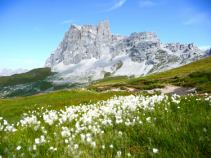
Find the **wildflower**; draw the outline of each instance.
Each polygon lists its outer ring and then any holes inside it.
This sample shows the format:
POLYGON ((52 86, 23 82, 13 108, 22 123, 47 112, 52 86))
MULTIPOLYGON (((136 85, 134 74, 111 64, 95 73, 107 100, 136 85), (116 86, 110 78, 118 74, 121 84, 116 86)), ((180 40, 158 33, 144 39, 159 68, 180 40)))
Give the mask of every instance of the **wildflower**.
POLYGON ((53 150, 55 148, 51 146, 49 149, 49 150, 53 150))
POLYGON ((41 135, 40 140, 41 143, 44 143, 45 141, 45 136, 41 135))
POLYGON ((85 141, 86 136, 83 134, 80 135, 82 141, 85 141))
POLYGON ((68 144, 69 143, 68 139, 65 139, 65 143, 68 144))
POLYGON ((131 157, 131 154, 129 153, 126 154, 128 155, 126 156, 131 157))
POLYGON ((5 120, 3 120, 3 125, 8 125, 8 122, 5 120))
POLYGON ((49 149, 49 150, 53 151, 57 151, 57 148, 55 148, 51 146, 49 149))
POLYGON ((35 144, 40 144, 40 139, 39 138, 35 138, 35 144))
POLYGON ((27 116, 25 117, 21 120, 20 121, 21 126, 27 126, 31 127, 33 125, 37 125, 37 127, 35 129, 39 127, 40 122, 38 121, 36 116, 34 115, 30 116, 27 116))
POLYGON ((102 149, 105 149, 105 145, 102 145, 102 149))
POLYGON ((70 130, 66 127, 62 127, 62 129, 61 133, 62 137, 69 137, 71 135, 70 130))
POLYGON ((35 144, 38 144, 36 145, 41 144, 46 142, 45 137, 46 136, 41 135, 40 138, 35 138, 35 144))
POLYGON ((96 146, 96 142, 93 141, 91 144, 91 145, 94 149, 96 146))
POLYGON ((122 131, 119 131, 118 133, 121 137, 123 135, 122 131))
POLYGON ((117 151, 117 157, 121 157, 122 152, 121 151, 117 151))
POLYGON ((19 151, 21 148, 21 146, 17 146, 16 150, 19 151))
POLYGON ((153 153, 157 154, 159 151, 157 148, 153 148, 153 153))
POLYGON ((78 149, 79 145, 77 144, 75 144, 74 147, 74 149, 78 149))
POLYGON ((206 134, 207 130, 206 127, 205 129, 204 127, 203 130, 206 134))
POLYGON ((108 147, 113 148, 113 144, 112 144, 108 147))
POLYGON ((151 117, 147 117, 146 120, 147 122, 151 122, 151 117))
POLYGON ((35 146, 34 144, 32 148, 34 149, 32 150, 34 150, 38 149, 37 148, 36 144, 35 146))
POLYGON ((52 125, 58 118, 57 112, 52 110, 48 112, 43 115, 43 119, 47 124, 52 125))

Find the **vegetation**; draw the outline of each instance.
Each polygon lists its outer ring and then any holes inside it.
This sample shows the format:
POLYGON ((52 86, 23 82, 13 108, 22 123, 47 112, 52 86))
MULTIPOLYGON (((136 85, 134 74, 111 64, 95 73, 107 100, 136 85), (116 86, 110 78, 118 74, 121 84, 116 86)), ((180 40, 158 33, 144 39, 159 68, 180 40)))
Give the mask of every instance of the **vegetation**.
MULTIPOLYGON (((108 77, 98 81, 94 82, 88 87, 90 90, 81 89, 69 90, 65 90, 30 96, 5 99, 0 99, 0 157, 74 157, 80 155, 79 157, 184 157, 209 157, 211 153, 209 149, 210 139, 209 130, 211 127, 210 119, 211 113, 211 97, 206 94, 204 96, 196 95, 183 96, 169 95, 142 95, 138 93, 123 91, 105 91, 114 88, 118 88, 122 89, 133 88, 137 90, 144 89, 150 89, 158 87, 162 87, 166 84, 171 84, 197 88, 201 92, 211 92, 211 57, 193 63, 169 71, 138 78, 128 77, 123 76, 117 77, 108 77), (104 91, 100 93, 95 91, 104 91)), ((22 84, 21 78, 28 82, 33 82, 35 78, 41 82, 52 73, 45 69, 41 69, 43 74, 36 75, 36 70, 33 77, 32 73, 9 78, 11 84, 0 77, 0 84, 5 86, 7 85, 22 84)), ((45 89, 49 87, 48 83, 44 83, 42 88, 45 89)))
MULTIPOLYGON (((59 110, 60 105, 58 101, 63 102, 65 97, 60 93, 56 98, 50 97, 46 103, 53 103, 58 102, 56 110, 50 110, 52 106, 41 108, 43 106, 37 106, 36 110, 30 111, 23 115, 21 119, 16 119, 13 125, 9 124, 4 118, 0 118, 0 154, 4 157, 36 157, 40 158, 80 157, 103 157, 107 158, 116 157, 179 157, 208 157, 211 155, 210 148, 210 136, 208 131, 211 127, 210 119, 211 113, 211 97, 183 96, 184 97, 174 96, 155 95, 151 96, 134 95, 123 97, 115 97, 110 100, 89 105, 85 104, 77 106, 69 106, 59 110)), ((69 96, 69 102, 76 103, 89 101, 85 99, 91 98, 94 100, 105 98, 104 93, 98 94, 94 94, 90 92, 77 92, 73 91, 69 96)), ((26 106, 17 106, 20 110, 26 106)), ((37 100, 39 105, 44 102, 37 100)), ((9 112, 15 114, 12 108, 9 112)), ((6 115, 9 119, 12 116, 6 115)), ((26 99, 26 105, 29 105, 27 101, 26 99)), ((66 91, 64 95, 68 95, 66 91)))
POLYGON ((40 107, 47 107, 51 105, 53 109, 59 109, 64 107, 65 106, 70 105, 74 105, 83 104, 91 102, 96 102, 100 100, 104 100, 109 98, 115 95, 127 95, 131 93, 125 92, 114 92, 98 93, 85 90, 75 90, 67 91, 69 90, 64 90, 62 91, 58 91, 49 93, 34 95, 33 96, 21 97, 6 99, 0 99, 0 116, 1 116, 10 121, 13 121, 21 117, 21 113, 22 114, 29 111, 30 110, 34 110, 40 107))
POLYGON ((0 77, 0 87, 9 86, 14 86, 14 85, 30 83, 35 82, 46 79, 49 76, 53 74, 50 69, 51 68, 37 68, 39 69, 34 69, 28 72, 20 74, 16 74, 11 76, 6 76, 0 77))

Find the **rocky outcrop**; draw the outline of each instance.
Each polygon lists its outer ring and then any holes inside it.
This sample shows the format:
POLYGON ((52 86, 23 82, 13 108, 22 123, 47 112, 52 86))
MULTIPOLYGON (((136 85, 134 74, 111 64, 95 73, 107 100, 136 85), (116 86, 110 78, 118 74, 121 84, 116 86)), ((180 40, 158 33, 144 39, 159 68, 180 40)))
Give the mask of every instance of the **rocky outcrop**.
POLYGON ((88 77, 90 80, 90 75, 96 79, 96 73, 98 78, 102 78, 104 73, 114 75, 130 75, 134 73, 134 75, 143 75, 148 73, 152 73, 172 68, 197 60, 205 56, 205 52, 196 47, 193 43, 189 44, 171 43, 162 43, 156 34, 152 32, 147 32, 133 33, 129 36, 113 35, 110 30, 109 21, 102 21, 97 26, 89 25, 85 25, 81 26, 73 25, 70 28, 65 34, 64 38, 57 49, 53 52, 46 62, 46 66, 52 68, 52 70, 61 72, 67 76, 73 78, 79 74, 79 77, 88 77), (121 63, 118 69, 114 68, 119 63, 121 63), (141 70, 136 71, 134 70, 138 68, 141 70), (130 72, 126 69, 130 69, 130 72))

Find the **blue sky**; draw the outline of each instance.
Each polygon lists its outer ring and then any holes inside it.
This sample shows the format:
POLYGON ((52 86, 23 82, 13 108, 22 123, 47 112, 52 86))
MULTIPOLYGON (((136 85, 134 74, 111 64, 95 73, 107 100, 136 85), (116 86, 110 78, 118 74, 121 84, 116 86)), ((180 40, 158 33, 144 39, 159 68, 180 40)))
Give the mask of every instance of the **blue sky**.
POLYGON ((72 23, 77 24, 97 24, 100 20, 110 19, 111 31, 115 34, 119 34, 128 35, 133 32, 152 31, 157 33, 162 42, 171 42, 192 43, 192 42, 201 47, 211 46, 211 0, 0 0, 0 69, 5 68, 13 68, 11 69, 24 68, 29 69, 43 66, 46 59, 57 46, 62 39, 65 33, 72 23))

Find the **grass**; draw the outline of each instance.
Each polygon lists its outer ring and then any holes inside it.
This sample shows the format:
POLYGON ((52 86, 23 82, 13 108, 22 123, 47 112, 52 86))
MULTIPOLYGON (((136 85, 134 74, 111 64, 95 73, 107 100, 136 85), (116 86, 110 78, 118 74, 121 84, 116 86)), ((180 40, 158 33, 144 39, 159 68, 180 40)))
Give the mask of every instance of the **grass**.
POLYGON ((124 84, 125 82, 126 81, 130 78, 126 76, 118 76, 116 77, 107 77, 103 79, 99 80, 93 82, 94 85, 99 86, 109 85, 116 84, 124 84))
POLYGON ((166 84, 170 84, 188 87, 196 87, 198 92, 211 92, 211 57, 207 57, 207 58, 199 60, 183 66, 163 72, 149 75, 142 77, 134 78, 130 78, 122 76, 123 77, 109 77, 102 80, 100 80, 91 84, 88 88, 91 89, 98 91, 103 91, 118 87, 119 88, 123 89, 132 88, 139 90, 158 88, 164 87, 166 84))
MULTIPOLYGON (((56 121, 53 125, 49 125, 42 120, 44 111, 39 111, 38 109, 31 115, 36 115, 41 122, 41 126, 37 131, 33 130, 35 126, 17 127, 17 131, 13 133, 0 132, 0 155, 7 157, 34 157, 42 158, 59 157, 74 157, 74 155, 81 155, 78 157, 85 157, 89 158, 94 157, 103 157, 108 158, 117 157, 117 153, 121 151, 121 157, 128 157, 128 152, 132 158, 139 157, 156 157, 160 158, 167 157, 191 157, 206 158, 211 154, 210 147, 210 137, 209 130, 211 127, 210 119, 211 113, 210 101, 205 101, 204 97, 190 96, 182 96, 179 103, 173 102, 174 97, 170 97, 165 101, 159 102, 155 104, 153 109, 144 109, 138 108, 133 111, 128 110, 127 108, 120 113, 122 108, 117 108, 106 117, 93 115, 96 119, 93 118, 90 124, 92 128, 78 132, 75 124, 80 121, 73 120, 60 123, 56 121), (104 118, 108 118, 112 120, 112 125, 103 125, 101 129, 104 133, 102 134, 92 132, 96 125, 101 125, 104 118), (36 138, 40 138, 42 134, 48 142, 38 145, 35 151, 29 149, 34 143, 36 138), (92 141, 96 142, 96 147, 94 147, 87 142, 82 141, 80 135, 90 133, 91 135, 92 141), (69 129, 73 129, 70 136, 64 137, 61 136, 62 127, 66 127, 69 129), (121 116, 123 120, 123 123, 115 123, 118 117, 121 116), (128 118, 130 123, 139 118, 133 125, 127 125, 126 124, 128 118), (153 153, 153 148, 158 149, 159 153, 153 153), (51 151, 49 147, 55 147, 57 151, 51 151), (16 149, 20 144, 21 150, 17 151, 16 149), (64 142, 70 137, 70 141, 64 142), (102 149, 102 145, 105 145, 105 149, 102 149), (74 148, 77 143, 78 148, 74 148), (112 143, 113 148, 109 147, 112 143)), ((83 111, 78 111, 79 118, 83 115, 83 111)), ((88 124, 81 127, 89 127, 89 122, 88 124)), ((59 114, 62 111, 56 110, 59 114)), ((84 96, 78 96, 74 96, 83 98, 84 96)), ((130 106, 134 106, 134 102, 130 106)), ((121 103, 118 107, 122 107, 121 103)), ((78 124, 83 124, 82 121, 78 124)))
POLYGON ((109 98, 115 95, 127 95, 131 93, 125 92, 114 92, 98 93, 85 90, 75 90, 67 91, 69 90, 64 90, 62 91, 58 91, 44 94, 32 95, 34 96, 21 97, 6 99, 0 99, 0 116, 1 116, 9 120, 9 121, 13 121, 21 117, 21 114, 30 110, 34 110, 40 107, 48 107, 48 105, 52 105, 55 109, 63 108, 64 106, 71 105, 75 105, 92 102, 96 102, 100 100, 104 100, 109 98))

